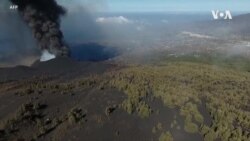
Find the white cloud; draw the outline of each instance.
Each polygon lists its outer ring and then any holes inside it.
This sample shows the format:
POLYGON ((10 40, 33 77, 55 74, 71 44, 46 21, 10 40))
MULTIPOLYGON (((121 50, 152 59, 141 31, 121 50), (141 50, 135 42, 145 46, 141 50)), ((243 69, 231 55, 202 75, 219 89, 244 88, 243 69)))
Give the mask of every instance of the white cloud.
POLYGON ((168 24, 170 22, 168 20, 164 19, 160 21, 163 23, 168 24))
POLYGON ((144 26, 137 26, 136 29, 138 31, 143 31, 144 30, 144 26))
POLYGON ((125 17, 121 16, 117 16, 119 17, 100 17, 96 19, 96 22, 99 23, 108 23, 111 24, 109 23, 114 24, 130 24, 134 22, 130 20, 125 17))
POLYGON ((206 35, 199 34, 185 31, 183 31, 182 34, 185 35, 196 38, 210 39, 214 39, 214 37, 206 35))

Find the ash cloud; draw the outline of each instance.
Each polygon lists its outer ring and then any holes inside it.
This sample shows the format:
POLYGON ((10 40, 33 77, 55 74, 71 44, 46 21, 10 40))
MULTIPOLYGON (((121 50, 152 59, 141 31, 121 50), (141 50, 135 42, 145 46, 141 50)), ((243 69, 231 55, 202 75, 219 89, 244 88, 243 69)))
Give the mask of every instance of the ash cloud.
POLYGON ((35 60, 39 58, 40 54, 39 48, 35 48, 36 44, 34 40, 31 35, 31 31, 30 30, 23 21, 15 10, 11 10, 9 9, 10 3, 9 1, 0 1, 0 21, 1 19, 0 26, 0 67, 8 67, 18 65, 28 65, 32 64, 35 60))
POLYGON ((46 50, 53 54, 57 56, 68 56, 69 54, 69 49, 63 40, 63 35, 60 29, 60 17, 64 15, 66 13, 65 9, 57 4, 55 0, 10 0, 13 4, 18 5, 18 10, 20 14, 23 19, 31 29, 33 36, 37 41, 38 45, 41 50, 46 50))
POLYGON ((84 3, 77 0, 68 1, 60 0, 60 5, 67 8, 67 14, 64 15, 66 11, 53 0, 10 0, 6 1, 0 1, 0 49, 0 67, 6 67, 20 65, 30 65, 41 57, 46 51, 50 54, 59 55, 69 55, 69 47, 65 44, 64 39, 69 43, 71 51, 75 44, 79 44, 91 42, 98 39, 99 40, 103 39, 105 36, 98 25, 97 25, 93 16, 96 11, 98 11, 99 7, 106 7, 102 0, 98 0, 98 5, 92 1, 85 1, 84 3), (54 24, 56 28, 49 28, 47 32, 41 32, 46 29, 46 22, 51 20, 51 24, 54 24), (11 3, 19 5, 19 11, 9 9, 11 3), (53 43, 58 43, 61 45, 57 46, 50 43, 50 37, 56 37, 53 43), (46 3, 54 3, 50 6, 46 5, 46 9, 44 7, 46 3), (50 35, 56 33, 56 35, 52 36, 50 35), (49 37, 43 39, 41 37, 49 37), (36 12, 32 13, 31 14, 32 10, 36 12), (51 8, 55 6, 58 8, 51 8), (51 15, 54 11, 56 13, 51 15), (60 21, 61 17, 63 21, 60 21), (65 36, 61 33, 65 33, 65 36))
POLYGON ((64 16, 61 24, 63 33, 65 33, 64 36, 66 41, 70 44, 70 48, 74 48, 74 44, 79 44, 93 42, 101 40, 105 38, 106 34, 103 32, 101 27, 95 22, 97 16, 102 9, 106 7, 105 2, 104 0, 85 0, 81 1, 77 0, 71 0, 70 2, 67 0, 60 0, 60 4, 67 8, 67 15, 64 16))

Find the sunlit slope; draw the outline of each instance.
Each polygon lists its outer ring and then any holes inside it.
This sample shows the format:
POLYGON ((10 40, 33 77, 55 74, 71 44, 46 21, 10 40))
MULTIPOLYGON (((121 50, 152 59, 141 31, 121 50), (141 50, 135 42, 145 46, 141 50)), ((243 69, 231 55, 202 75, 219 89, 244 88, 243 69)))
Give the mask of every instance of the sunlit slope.
POLYGON ((117 88, 124 92, 128 95, 128 99, 123 102, 122 107, 129 113, 136 113, 142 117, 148 117, 153 112, 158 110, 156 109, 151 109, 149 104, 147 104, 146 99, 152 94, 153 96, 161 99, 167 107, 178 109, 180 116, 185 116, 185 121, 184 128, 186 132, 192 133, 196 133, 198 132, 204 135, 204 140, 211 141, 218 138, 224 141, 233 140, 249 140, 250 118, 250 109, 249 105, 250 95, 250 73, 222 68, 212 65, 206 65, 198 63, 178 62, 173 63, 166 63, 165 65, 157 66, 141 66, 128 68, 115 72, 107 74, 105 79, 110 86, 117 88), (212 119, 212 124, 208 125, 204 124, 204 120, 212 119), (210 113, 209 117, 204 116, 202 110, 206 110, 210 113))

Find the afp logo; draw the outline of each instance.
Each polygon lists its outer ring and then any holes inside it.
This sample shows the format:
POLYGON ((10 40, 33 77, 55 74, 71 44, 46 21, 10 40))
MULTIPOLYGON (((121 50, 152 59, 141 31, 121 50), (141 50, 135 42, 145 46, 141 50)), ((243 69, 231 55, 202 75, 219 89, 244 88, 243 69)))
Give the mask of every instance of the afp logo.
POLYGON ((228 10, 222 11, 216 10, 212 10, 212 15, 215 20, 222 19, 227 20, 231 20, 232 19, 232 15, 230 11, 228 10))

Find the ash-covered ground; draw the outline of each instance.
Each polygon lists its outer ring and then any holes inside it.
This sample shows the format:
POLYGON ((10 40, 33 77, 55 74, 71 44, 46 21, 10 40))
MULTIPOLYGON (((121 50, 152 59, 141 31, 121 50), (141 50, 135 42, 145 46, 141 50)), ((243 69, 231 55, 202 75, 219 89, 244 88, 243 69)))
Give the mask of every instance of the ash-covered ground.
MULTIPOLYGON (((0 52, 0 141, 10 141, 15 140, 22 141, 41 140, 66 141, 70 140, 77 141, 87 140, 92 141, 182 141, 190 140, 199 141, 250 141, 250 91, 249 24, 250 14, 236 16, 230 21, 221 20, 215 21, 210 19, 207 14, 180 14, 152 13, 142 14, 135 13, 91 14, 86 12, 82 14, 73 12, 63 17, 60 25, 56 19, 56 26, 59 46, 52 46, 52 48, 45 48, 49 54, 57 58, 44 62, 40 62, 39 58, 41 54, 38 48, 32 48, 43 38, 36 38, 36 42, 27 35, 34 35, 25 22, 19 22, 25 27, 20 30, 25 36, 12 37, 9 33, 7 37, 0 34, 0 52), (61 50, 67 44, 66 54, 61 50), (20 37, 24 37, 16 42, 12 41, 20 37), (59 55, 53 51, 65 54, 69 55, 59 55)), ((14 25, 12 21, 16 21, 17 13, 10 13, 15 15, 13 19, 6 18, 8 22, 0 24, 0 29, 6 32, 7 25, 14 25)), ((35 32, 40 31, 40 27, 36 27, 35 32)), ((46 37, 46 33, 41 33, 46 37)), ((52 36, 48 36, 47 41, 52 36)))

